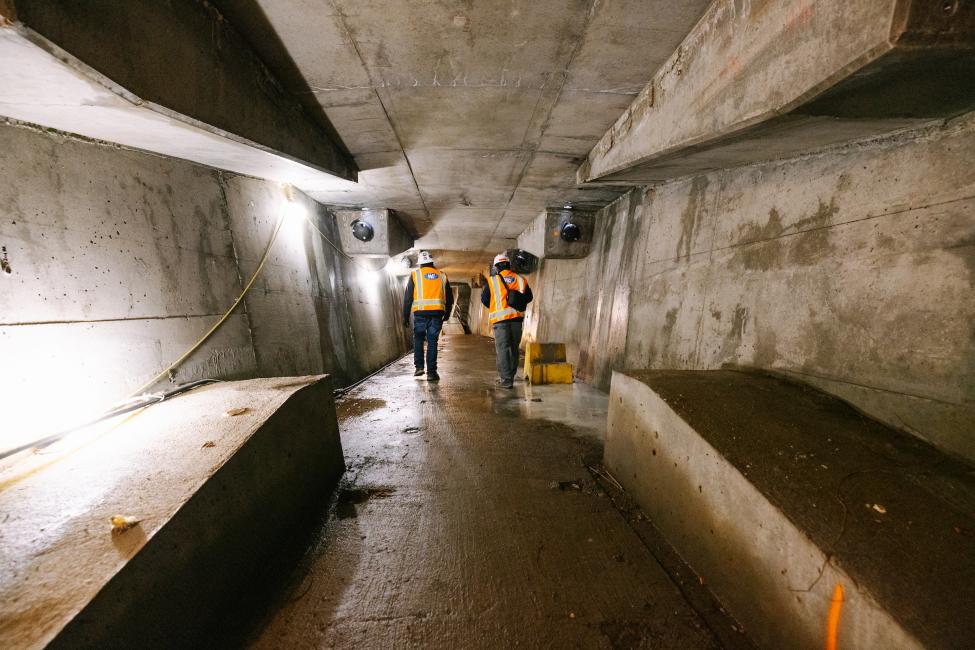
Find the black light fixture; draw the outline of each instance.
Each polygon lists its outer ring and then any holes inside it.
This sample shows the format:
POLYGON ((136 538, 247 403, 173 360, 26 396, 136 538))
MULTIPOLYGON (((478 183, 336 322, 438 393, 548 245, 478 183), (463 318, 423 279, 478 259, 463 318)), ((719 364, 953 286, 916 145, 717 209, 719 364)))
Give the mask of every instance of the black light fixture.
POLYGON ((369 242, 374 238, 375 232, 373 227, 371 224, 357 219, 351 223, 352 233, 355 238, 363 242, 369 242))
POLYGON ((570 221, 563 224, 560 229, 559 234, 562 240, 570 243, 578 241, 582 238, 582 230, 580 226, 570 221))
POLYGON ((513 259, 513 267, 516 272, 525 274, 534 273, 538 267, 538 258, 530 252, 519 249, 514 252, 513 259))

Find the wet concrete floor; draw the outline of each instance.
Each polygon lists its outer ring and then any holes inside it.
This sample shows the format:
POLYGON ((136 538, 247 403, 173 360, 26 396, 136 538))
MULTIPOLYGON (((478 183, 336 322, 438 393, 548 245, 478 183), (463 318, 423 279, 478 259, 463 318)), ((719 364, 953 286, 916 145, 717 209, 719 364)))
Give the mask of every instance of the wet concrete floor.
POLYGON ((647 520, 598 472, 608 397, 584 385, 531 387, 519 381, 513 391, 494 388, 493 341, 473 336, 453 336, 441 342, 440 384, 412 377, 412 358, 403 359, 340 399, 338 411, 348 471, 327 512, 300 543, 302 549, 270 570, 277 579, 243 621, 230 622, 253 648, 399 647, 470 648, 527 647, 590 648, 711 648, 749 645, 692 574, 658 538, 647 520))

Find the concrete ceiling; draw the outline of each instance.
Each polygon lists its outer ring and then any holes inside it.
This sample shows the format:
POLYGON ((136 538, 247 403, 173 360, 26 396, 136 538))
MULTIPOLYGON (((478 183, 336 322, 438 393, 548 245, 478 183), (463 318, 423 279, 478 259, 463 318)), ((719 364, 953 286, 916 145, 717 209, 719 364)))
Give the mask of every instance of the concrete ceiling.
POLYGON ((679 44, 709 3, 705 0, 492 0, 219 0, 214 2, 308 110, 328 120, 360 168, 359 187, 312 194, 327 204, 394 208, 420 237, 419 246, 439 250, 489 254, 509 246, 530 221, 547 205, 577 204, 601 207, 622 191, 613 187, 576 188, 575 173, 581 161, 679 44))

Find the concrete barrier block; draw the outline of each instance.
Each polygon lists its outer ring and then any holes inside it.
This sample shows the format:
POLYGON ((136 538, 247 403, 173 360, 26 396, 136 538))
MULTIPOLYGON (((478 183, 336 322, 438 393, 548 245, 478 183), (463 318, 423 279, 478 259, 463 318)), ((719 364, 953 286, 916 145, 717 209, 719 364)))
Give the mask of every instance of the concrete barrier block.
POLYGON ((310 512, 316 512, 345 469, 329 378, 316 376, 249 380, 210 385, 154 406, 93 437, 69 438, 36 457, 29 457, 0 473, 0 511, 5 512, 0 549, 0 647, 193 647, 204 638, 215 616, 258 578, 267 560, 310 512), (109 521, 115 515, 130 516, 140 523, 114 536, 109 521))
POLYGON ((969 613, 975 603, 975 560, 957 536, 975 521, 973 502, 959 495, 972 493, 971 469, 922 442, 870 420, 841 401, 808 387, 757 373, 729 371, 637 371, 613 374, 605 449, 605 464, 647 512, 651 519, 761 647, 822 648, 830 602, 837 582, 846 592, 839 631, 840 647, 875 648, 963 647, 975 632, 969 613))

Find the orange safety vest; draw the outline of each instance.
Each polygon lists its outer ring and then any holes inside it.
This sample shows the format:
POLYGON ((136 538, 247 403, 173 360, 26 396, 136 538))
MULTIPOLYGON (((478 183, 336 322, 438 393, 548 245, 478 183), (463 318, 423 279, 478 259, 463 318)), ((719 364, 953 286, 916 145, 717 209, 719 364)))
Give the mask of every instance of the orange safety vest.
POLYGON ((423 311, 446 311, 446 293, 449 289, 449 283, 446 274, 433 267, 422 267, 412 272, 414 285, 413 294, 412 312, 423 311))
POLYGON ((505 269, 498 274, 489 278, 490 296, 489 321, 492 325, 504 321, 523 317, 524 313, 509 306, 507 301, 508 295, 508 290, 525 291, 527 287, 527 281, 521 276, 509 270, 505 269), (502 281, 506 284, 506 289, 501 286, 502 281))

